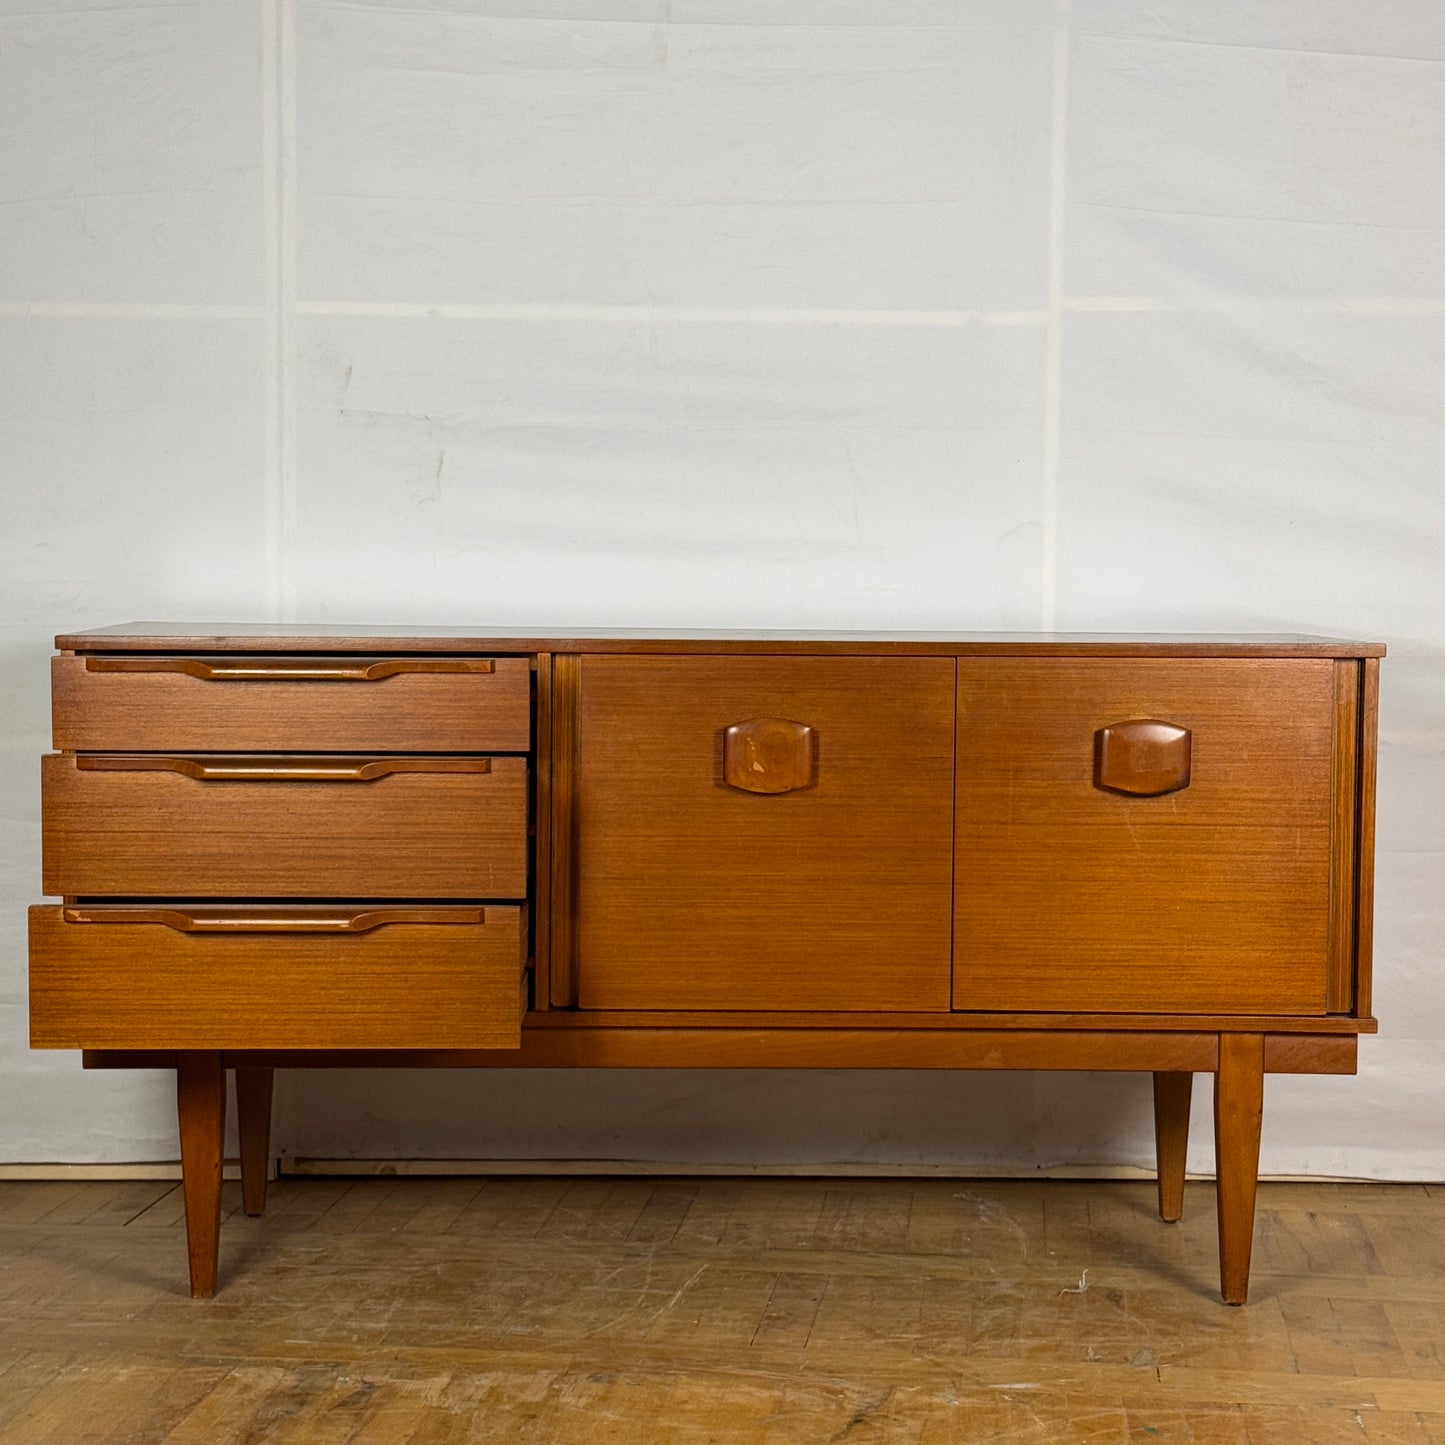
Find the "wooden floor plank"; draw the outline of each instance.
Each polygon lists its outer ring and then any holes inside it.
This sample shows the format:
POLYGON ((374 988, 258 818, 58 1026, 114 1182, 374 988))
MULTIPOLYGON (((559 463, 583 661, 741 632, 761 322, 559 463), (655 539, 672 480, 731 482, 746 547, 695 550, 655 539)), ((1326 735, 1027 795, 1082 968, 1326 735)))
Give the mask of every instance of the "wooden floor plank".
POLYGON ((329 1233, 369 1232, 371 1218, 378 1208, 404 1182, 394 1178, 370 1177, 354 1181, 349 1189, 333 1201, 320 1218, 324 1220, 324 1229, 329 1233))
POLYGON ((408 1233, 437 1234, 448 1232, 482 1191, 487 1181, 477 1178, 436 1179, 433 1189, 429 1191, 404 1227, 408 1233))
POLYGON ((450 1372, 409 1379, 387 1378, 371 1371, 367 1377, 374 1390, 365 1415, 347 1441, 347 1445, 408 1445, 430 1416, 444 1408, 445 1394, 453 1379, 450 1372))
POLYGON ((480 1181, 450 1180, 415 1177, 397 1182, 397 1187, 387 1193, 370 1215, 367 1224, 368 1232, 411 1232, 415 1227, 424 1232, 435 1232, 438 1212, 452 1210, 472 1197, 480 1189, 480 1181), (467 1193, 448 1187, 458 1184, 471 1187, 467 1193))
POLYGON ((605 1177, 580 1178, 571 1182, 533 1236, 540 1242, 569 1241, 581 1238, 601 1241, 626 1239, 638 1221, 657 1185, 651 1179, 614 1179, 605 1177))
POLYGON ((127 1361, 106 1358, 83 1362, 57 1372, 43 1388, 33 1393, 4 1424, 4 1438, 36 1445, 86 1445, 160 1438, 168 1421, 207 1391, 224 1369, 187 1367, 154 1360, 127 1361), (82 1402, 77 1401, 76 1374, 82 1382, 82 1402))
POLYGON ((176 1368, 161 1364, 149 1371, 149 1380, 133 1377, 115 1390, 116 1408, 109 1418, 110 1431, 97 1437, 107 1445, 133 1445, 142 1441, 166 1441, 171 1422, 191 1411, 200 1400, 211 1394, 229 1372, 229 1364, 208 1363, 187 1365, 176 1368))
POLYGON ((628 1234, 628 1241, 640 1244, 666 1245, 672 1242, 681 1224, 693 1206, 698 1193, 697 1183, 688 1181, 662 1181, 656 1185, 628 1234))
POLYGON ((284 1220, 308 1227, 312 1225, 349 1194, 360 1181, 352 1178, 317 1177, 303 1180, 288 1181, 288 1185, 299 1185, 304 1187, 280 1187, 273 1190, 268 1186, 266 1218, 274 1223, 284 1220))
MULTIPOLYGON (((167 1181, 132 1181, 101 1185, 90 1211, 77 1221, 91 1227, 129 1224, 179 1188, 178 1184, 167 1181)), ((48 1223, 57 1223, 54 1218, 48 1223)))
POLYGON ((13 1421, 29 1407, 30 1401, 67 1370, 68 1360, 64 1353, 33 1351, 21 1346, 17 1356, 0 1374, 0 1439, 19 1438, 9 1429, 13 1421))
POLYGON ((449 1228, 450 1234, 494 1236, 513 1239, 532 1239, 543 1228, 577 1181, 560 1176, 533 1179, 493 1178, 475 1195, 449 1228))
POLYGON ((725 1248, 805 1249, 811 1247, 820 1236, 819 1229, 829 1191, 823 1181, 800 1179, 749 1179, 739 1181, 731 1195, 732 1208, 718 1230, 717 1242, 725 1248))
POLYGON ((294 1401, 298 1408, 304 1401, 300 1374, 278 1366, 238 1363, 191 1409, 178 1417, 165 1437, 166 1445, 238 1445, 262 1438, 261 1431, 286 1415, 287 1402, 294 1401))
POLYGON ((148 1206, 143 1208, 125 1222, 141 1228, 155 1228, 168 1229, 184 1222, 184 1199, 180 1181, 166 1185, 148 1206))
POLYGON ((1439 1302, 1406 1302, 1384 1301, 1382 1305, 1406 1356, 1407 1371, 1411 1376, 1436 1379, 1445 1378, 1445 1289, 1439 1302))
POLYGON ((6 1228, 39 1221, 77 1200, 88 1201, 104 1196, 106 1185, 97 1181, 7 1182, 0 1186, 0 1225, 6 1228))
POLYGON ((749 1348, 770 1350, 787 1349, 804 1350, 808 1345, 828 1283, 827 1276, 785 1273, 775 1277, 749 1344, 749 1348))

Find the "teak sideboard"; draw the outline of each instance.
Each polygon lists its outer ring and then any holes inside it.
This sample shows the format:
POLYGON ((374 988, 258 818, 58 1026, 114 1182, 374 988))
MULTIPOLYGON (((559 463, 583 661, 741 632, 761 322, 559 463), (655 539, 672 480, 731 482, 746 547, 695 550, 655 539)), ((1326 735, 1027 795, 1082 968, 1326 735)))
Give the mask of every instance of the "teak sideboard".
POLYGON ((1213 1074, 1222 1296, 1240 1304, 1247 1293, 1265 1073, 1354 1073, 1359 1033, 1368 1033, 1378 645, 1296 636, 1227 638, 980 634, 640 634, 131 624, 56 638, 52 753, 43 759, 43 893, 63 900, 31 910, 30 997, 32 1046, 84 1050, 86 1066, 176 1069, 192 1293, 215 1292, 227 1070, 235 1070, 244 1208, 263 1208, 276 1066, 693 1067, 1130 1070, 1153 1074, 1160 1214, 1180 1216, 1192 1075, 1213 1074))

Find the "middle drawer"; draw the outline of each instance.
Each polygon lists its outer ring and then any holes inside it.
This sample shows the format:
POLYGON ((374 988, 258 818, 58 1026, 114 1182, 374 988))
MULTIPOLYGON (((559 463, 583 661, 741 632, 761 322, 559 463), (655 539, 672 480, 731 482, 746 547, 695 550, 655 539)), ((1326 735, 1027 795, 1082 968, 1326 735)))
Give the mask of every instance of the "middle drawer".
POLYGON ((527 764, 524 758, 225 755, 53 754, 42 759, 43 889, 49 895, 100 896, 296 897, 521 899, 527 883, 527 764))

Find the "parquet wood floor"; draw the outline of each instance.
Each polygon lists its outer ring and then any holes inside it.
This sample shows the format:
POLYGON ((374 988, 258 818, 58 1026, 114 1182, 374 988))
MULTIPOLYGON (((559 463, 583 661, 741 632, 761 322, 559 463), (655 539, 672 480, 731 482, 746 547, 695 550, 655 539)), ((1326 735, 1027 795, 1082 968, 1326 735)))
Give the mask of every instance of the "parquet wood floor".
POLYGON ((450 1445, 464 1441, 748 1445, 770 1442, 935 1445, 941 1442, 1191 1442, 1223 1445, 1445 1440, 1445 1191, 1427 1186, 1268 1184, 1261 1187, 1250 1305, 1235 1310, 1219 1304, 1212 1189, 1190 1183, 1181 1224, 1158 1222, 1151 1183, 707 1178, 374 1179, 279 1181, 264 1220, 239 1215, 239 1186, 227 1185, 220 1296, 209 1302, 187 1297, 179 1186, 145 1183, 0 1183, 0 1440, 27 1445, 255 1445, 450 1445))

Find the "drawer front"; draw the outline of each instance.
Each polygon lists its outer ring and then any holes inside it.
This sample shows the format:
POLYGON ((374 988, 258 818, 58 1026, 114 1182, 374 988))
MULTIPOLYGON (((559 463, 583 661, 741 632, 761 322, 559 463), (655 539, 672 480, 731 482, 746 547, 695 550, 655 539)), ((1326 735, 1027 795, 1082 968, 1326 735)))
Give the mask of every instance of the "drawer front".
POLYGON ((526 941, 523 909, 513 906, 457 908, 255 907, 214 908, 180 903, 89 908, 35 907, 30 910, 30 1014, 32 1047, 147 1049, 511 1048, 519 1046, 526 941))
POLYGON ((1332 827, 1333 664, 1327 660, 1006 660, 961 662, 959 674, 955 1008, 1007 1010, 1323 1014, 1328 972, 1332 827))
POLYGON ((57 895, 194 897, 523 898, 527 881, 527 766, 524 758, 379 758, 164 756, 118 755, 49 755, 42 760, 44 890, 57 895))
POLYGON ((222 657, 224 656, 66 656, 52 659, 54 747, 85 751, 202 751, 525 752, 530 744, 530 662, 525 658, 222 657))

